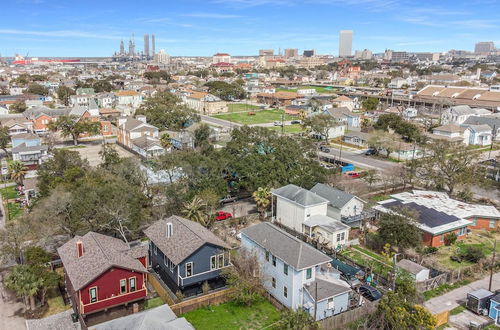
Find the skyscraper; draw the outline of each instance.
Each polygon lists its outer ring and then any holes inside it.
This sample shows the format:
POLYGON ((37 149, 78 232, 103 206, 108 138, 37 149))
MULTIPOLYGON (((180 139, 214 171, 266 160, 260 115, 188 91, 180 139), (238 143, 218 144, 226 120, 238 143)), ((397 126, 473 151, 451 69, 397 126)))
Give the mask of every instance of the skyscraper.
POLYGON ((128 55, 132 57, 135 56, 135 45, 134 34, 131 39, 129 41, 129 53, 128 55))
POLYGON ((495 51, 495 46, 494 42, 490 42, 479 42, 475 44, 475 51, 473 51, 477 54, 487 54, 491 52, 495 51))
POLYGON ((120 50, 119 54, 121 55, 125 55, 125 51, 124 42, 125 41, 121 40, 120 45, 120 50))
POLYGON ((285 58, 297 58, 298 56, 298 49, 286 49, 284 50, 285 58))
POLYGON ((352 56, 352 45, 353 31, 351 30, 342 30, 340 31, 339 40, 339 57, 347 57, 352 56))
POLYGON ((154 58, 155 53, 156 55, 155 48, 155 36, 153 33, 151 37, 152 41, 152 55, 154 58))
POLYGON ((149 55, 149 34, 145 34, 144 37, 144 55, 147 57, 149 57, 150 53, 149 55))

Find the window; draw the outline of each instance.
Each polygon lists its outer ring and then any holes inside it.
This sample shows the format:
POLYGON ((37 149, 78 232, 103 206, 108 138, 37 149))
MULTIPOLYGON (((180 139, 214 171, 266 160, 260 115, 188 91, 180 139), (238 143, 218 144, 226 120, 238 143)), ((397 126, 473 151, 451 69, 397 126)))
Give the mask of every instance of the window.
POLYGON ((286 264, 284 264, 284 269, 283 270, 285 275, 288 275, 288 265, 286 264))
POLYGON ((341 240, 340 237, 341 237, 339 232, 337 235, 337 242, 341 240))
POLYGON ((343 241, 345 238, 345 232, 341 233, 341 240, 343 241))
POLYGON ((333 298, 329 298, 328 301, 328 303, 327 308, 330 309, 334 309, 334 300, 333 298))
POLYGON ((273 254, 272 259, 272 265, 275 266, 276 266, 276 258, 273 254))
POLYGON ((209 269, 213 270, 217 268, 217 263, 216 256, 211 256, 211 261, 210 266, 211 268, 209 269))
POLYGON ((170 267, 169 267, 171 272, 173 272, 174 266, 173 262, 170 261, 170 267))
POLYGON ((495 222, 497 221, 493 220, 490 220, 489 223, 489 228, 495 228, 495 222))
POLYGON ((276 288, 276 280, 273 276, 272 281, 272 287, 275 288, 276 288))
POLYGON ((167 259, 164 254, 163 259, 164 263, 167 267, 168 265, 167 259))
POLYGON ((136 279, 137 278, 133 277, 129 279, 129 282, 130 292, 132 292, 136 291, 136 279))
POLYGON ((186 277, 189 277, 193 275, 193 263, 191 262, 187 263, 186 262, 185 269, 186 277))
POLYGON ((283 294, 286 299, 288 296, 288 291, 286 286, 284 286, 283 289, 283 294))
POLYGON ((440 236, 440 242, 444 242, 444 236, 446 235, 443 234, 441 235, 440 236))
POLYGON ((106 132, 108 132, 108 126, 106 125, 103 126, 103 131, 106 132))
POLYGON ((89 289, 90 302, 92 303, 97 301, 97 287, 94 287, 89 289))
POLYGON ((123 279, 121 280, 120 281, 120 294, 123 294, 127 292, 126 281, 127 280, 123 279))
POLYGON ((155 255, 157 255, 157 248, 155 244, 153 243, 152 242, 153 246, 153 250, 155 255))
POLYGON ((269 261, 269 251, 265 251, 265 257, 266 261, 269 261))
POLYGON ((477 218, 474 218, 473 221, 473 226, 477 226, 477 218))
POLYGON ((466 227, 462 227, 461 229, 460 227, 459 236, 462 236, 466 234, 467 233, 467 229, 466 227))
POLYGON ((307 270, 306 268, 306 280, 311 279, 312 277, 312 268, 308 268, 307 270))
POLYGON ((224 254, 220 254, 219 256, 218 254, 218 268, 223 268, 224 266, 224 254))

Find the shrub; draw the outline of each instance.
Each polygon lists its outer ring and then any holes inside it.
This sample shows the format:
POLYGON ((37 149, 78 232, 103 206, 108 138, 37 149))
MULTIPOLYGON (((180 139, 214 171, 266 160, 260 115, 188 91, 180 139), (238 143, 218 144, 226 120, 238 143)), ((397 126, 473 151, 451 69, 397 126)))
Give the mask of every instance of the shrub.
POLYGON ((210 287, 207 281, 205 281, 202 286, 203 295, 204 294, 208 294, 210 290, 210 287))
POLYGON ((438 250, 438 248, 434 247, 426 247, 423 252, 425 254, 432 254, 437 252, 438 250))
POLYGON ((461 259, 469 262, 476 263, 480 260, 485 257, 484 253, 480 247, 474 246, 468 246, 463 249, 463 250, 459 251, 458 256, 461 259))
POLYGON ((457 236, 453 231, 452 233, 446 234, 444 238, 445 245, 448 246, 453 245, 456 241, 458 237, 457 236))
POLYGON ((177 299, 178 304, 179 303, 182 302, 184 298, 184 294, 179 290, 177 291, 176 291, 175 295, 177 299))

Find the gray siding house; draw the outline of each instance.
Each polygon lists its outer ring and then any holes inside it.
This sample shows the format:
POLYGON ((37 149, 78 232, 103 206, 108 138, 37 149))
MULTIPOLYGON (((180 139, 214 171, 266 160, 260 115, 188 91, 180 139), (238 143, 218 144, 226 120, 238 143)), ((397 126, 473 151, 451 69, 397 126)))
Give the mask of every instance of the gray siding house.
POLYGON ((229 246, 209 230, 197 223, 177 216, 172 216, 166 219, 158 221, 153 224, 144 231, 150 240, 149 254, 151 267, 174 292, 180 290, 186 296, 194 295, 201 292, 201 286, 206 281, 213 289, 224 285, 224 280, 220 275, 222 269, 231 266, 229 255, 229 246))

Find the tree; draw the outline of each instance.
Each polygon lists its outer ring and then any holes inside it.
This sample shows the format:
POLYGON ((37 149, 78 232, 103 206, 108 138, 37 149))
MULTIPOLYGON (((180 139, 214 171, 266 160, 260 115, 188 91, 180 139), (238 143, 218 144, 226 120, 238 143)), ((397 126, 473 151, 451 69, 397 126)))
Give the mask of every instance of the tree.
POLYGON ((416 217, 418 216, 407 209, 399 209, 392 213, 386 213, 382 214, 378 222, 378 228, 379 226, 378 234, 382 240, 382 241, 400 249, 420 246, 422 238, 420 229, 416 225, 416 217))
POLYGON ((362 106, 364 110, 368 111, 372 111, 377 109, 379 102, 380 101, 376 98, 372 97, 369 97, 363 101, 362 102, 362 106))
POLYGON ((271 192, 269 188, 266 188, 260 187, 254 192, 253 192, 252 196, 257 205, 261 218, 264 218, 266 210, 270 204, 271 192))
POLYGON ((214 216, 216 209, 219 205, 220 198, 216 192, 213 189, 207 188, 197 194, 197 197, 201 199, 205 207, 205 216, 206 220, 201 224, 208 228, 213 224, 214 220, 214 216))
POLYGON ((9 154, 7 150, 7 146, 10 144, 11 140, 8 128, 4 126, 0 126, 0 149, 2 149, 6 155, 7 157, 9 154))
POLYGON ((231 101, 239 99, 243 99, 246 98, 246 93, 242 87, 242 86, 236 83, 228 83, 224 81, 220 81, 212 81, 205 84, 206 88, 207 86, 210 93, 226 101, 231 101))
POLYGON ((16 292, 19 297, 24 297, 26 305, 33 311, 36 307, 35 296, 38 292, 43 286, 43 279, 37 276, 30 265, 17 265, 12 267, 4 282, 6 287, 16 292))
POLYGON ((36 83, 30 83, 28 87, 24 92, 25 93, 34 94, 39 95, 46 96, 50 93, 49 92, 48 88, 36 83))
POLYGON ((102 148, 99 152, 99 156, 100 156, 102 161, 101 166, 105 168, 109 168, 114 165, 119 163, 121 160, 120 156, 116 149, 114 145, 106 143, 102 144, 102 148))
POLYGON ((63 137, 71 137, 75 145, 79 144, 78 143, 78 139, 80 135, 86 133, 90 135, 96 135, 100 133, 100 129, 101 127, 99 122, 93 122, 89 120, 84 118, 80 118, 74 115, 64 115, 59 117, 56 121, 49 123, 49 128, 53 131, 60 130, 63 137))
POLYGON ((72 88, 62 85, 60 86, 59 86, 56 92, 58 99, 66 106, 70 105, 69 104, 70 98, 71 95, 75 95, 76 93, 72 88))
POLYGON ((221 273, 226 279, 228 286, 232 288, 232 293, 231 293, 233 300, 236 304, 249 306, 260 300, 265 292, 263 285, 264 278, 263 278, 259 263, 256 256, 246 249, 242 247, 239 251, 232 254, 231 259, 232 267, 224 268, 221 273))
POLYGON ((375 183, 380 180, 380 179, 376 170, 372 169, 365 171, 364 179, 368 184, 370 187, 375 183))
POLYGON ((162 70, 158 71, 149 71, 144 73, 144 78, 146 78, 149 82, 150 83, 155 84, 159 84, 162 80, 167 84, 171 82, 171 78, 170 74, 166 71, 165 70, 162 70))
POLYGON ((211 127, 204 123, 202 123, 199 127, 195 129, 194 134, 194 143, 195 147, 200 147, 204 145, 209 143, 209 139, 211 132, 211 127))
POLYGON ((451 143, 447 141, 439 140, 427 145, 427 150, 424 151, 427 157, 415 160, 410 164, 414 166, 416 179, 421 181, 425 186, 432 185, 439 190, 445 190, 452 196, 457 187, 468 184, 481 182, 484 177, 482 168, 476 164, 476 155, 469 152, 465 146, 451 143))
POLYGON ((26 167, 22 162, 18 161, 13 161, 9 164, 8 165, 8 169, 11 179, 15 181, 17 185, 22 185, 27 172, 27 168, 26 167))
POLYGON ((404 138, 408 142, 412 142, 419 141, 421 137, 420 129, 416 125, 406 121, 400 116, 396 114, 381 114, 374 126, 375 130, 380 130, 389 131, 389 128, 393 130, 404 138))
POLYGON ((145 101, 137 111, 136 114, 141 114, 146 116, 149 123, 157 127, 161 130, 169 129, 170 130, 178 130, 183 129, 195 122, 199 121, 199 117, 195 110, 192 109, 181 103, 181 100, 173 94, 169 92, 160 92, 146 99, 145 101))
POLYGON ((372 134, 367 143, 379 153, 383 150, 386 154, 386 157, 389 158, 391 153, 399 148, 399 146, 402 142, 398 134, 391 133, 380 130, 375 130, 372 134))
POLYGON ((16 113, 22 113, 27 110, 27 107, 25 102, 23 101, 17 101, 8 108, 12 111, 16 113))
POLYGON ((49 254, 45 250, 39 247, 36 246, 27 248, 25 252, 26 258, 26 263, 31 267, 31 271, 37 275, 38 277, 42 279, 41 289, 42 293, 41 300, 42 307, 45 303, 45 298, 47 290, 57 286, 61 278, 59 274, 51 270, 49 263, 51 259, 49 254))
POLYGON ((193 221, 197 222, 205 226, 207 224, 206 223, 203 210, 205 208, 205 204, 203 200, 199 197, 195 196, 191 201, 184 204, 183 214, 189 219, 193 221))
POLYGON ((314 133, 319 135, 323 138, 325 138, 325 141, 328 142, 329 138, 330 129, 338 125, 336 121, 331 115, 325 114, 318 114, 316 115, 310 116, 305 120, 304 125, 308 127, 314 133))
POLYGON ((171 138, 169 134, 167 133, 163 133, 160 138, 160 144, 161 144, 163 148, 168 149, 172 146, 171 138))
POLYGON ((286 307, 281 313, 281 321, 277 324, 276 328, 284 330, 307 330, 320 329, 320 326, 309 313, 302 309, 293 310, 286 307))

